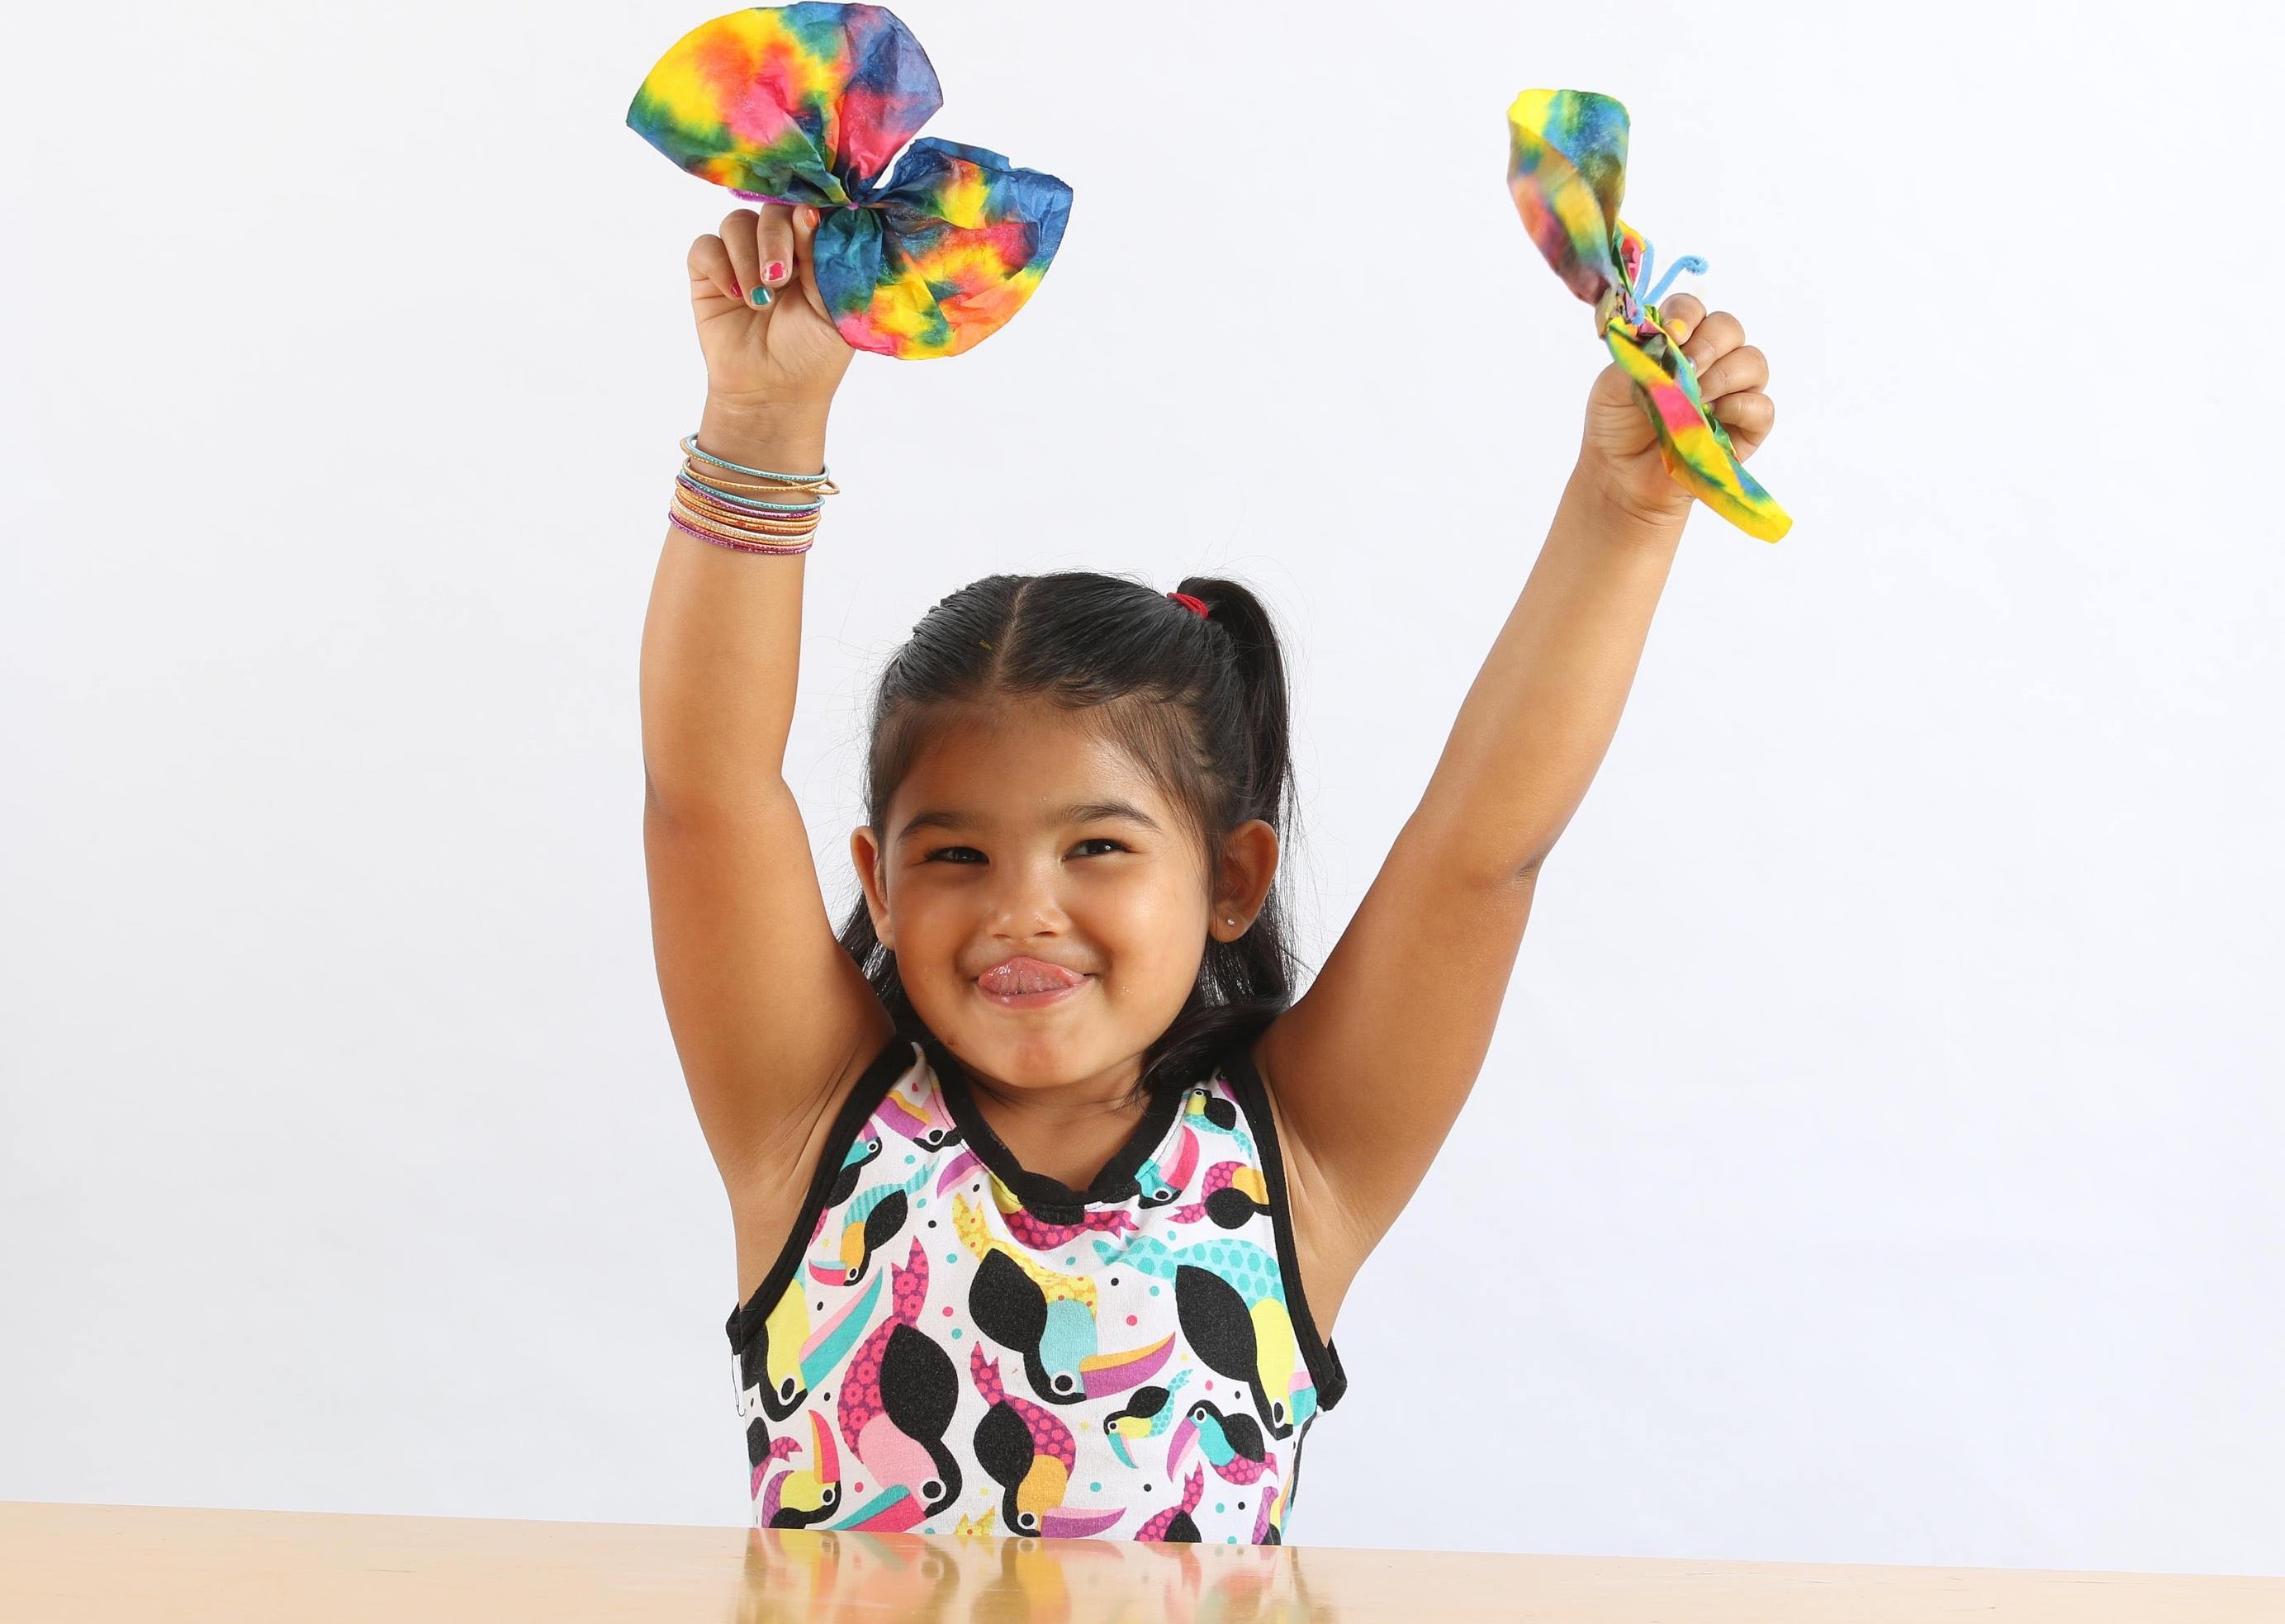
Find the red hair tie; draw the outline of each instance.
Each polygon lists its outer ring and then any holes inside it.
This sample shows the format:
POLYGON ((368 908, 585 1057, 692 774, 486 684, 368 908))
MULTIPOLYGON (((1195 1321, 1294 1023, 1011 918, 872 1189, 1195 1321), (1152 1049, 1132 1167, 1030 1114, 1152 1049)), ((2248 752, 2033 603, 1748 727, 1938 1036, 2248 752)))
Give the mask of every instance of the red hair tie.
POLYGON ((1177 591, 1166 593, 1170 600, 1184 607, 1203 618, 1209 615, 1209 606, 1202 600, 1191 594, 1177 591))

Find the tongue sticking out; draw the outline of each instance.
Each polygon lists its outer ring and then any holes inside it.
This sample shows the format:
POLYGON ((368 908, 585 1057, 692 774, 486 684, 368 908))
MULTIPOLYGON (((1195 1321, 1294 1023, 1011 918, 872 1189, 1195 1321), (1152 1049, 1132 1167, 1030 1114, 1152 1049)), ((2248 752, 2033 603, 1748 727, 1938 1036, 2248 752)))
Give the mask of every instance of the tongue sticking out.
POLYGON ((1086 979, 1082 974, 1033 959, 1018 957, 992 968, 978 978, 980 986, 988 992, 1004 996, 1062 990, 1077 985, 1086 979))

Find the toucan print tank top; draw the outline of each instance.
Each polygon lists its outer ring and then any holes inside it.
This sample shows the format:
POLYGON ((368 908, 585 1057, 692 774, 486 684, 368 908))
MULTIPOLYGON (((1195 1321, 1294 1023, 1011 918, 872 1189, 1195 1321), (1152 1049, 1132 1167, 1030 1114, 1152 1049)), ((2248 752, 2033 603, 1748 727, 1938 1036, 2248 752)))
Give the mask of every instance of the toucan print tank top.
POLYGON ((758 1288, 726 1321, 755 1526, 1272 1544, 1286 1539, 1305 1437, 1347 1386, 1334 1346, 1320 1339, 1301 1293, 1282 1163, 1263 1085, 1245 1047, 1232 1047, 1207 1079, 1164 1091, 1085 1192, 1023 1168, 978 1112, 956 1063, 930 1041, 895 1036, 870 1063, 838 1114, 786 1245, 758 1288))

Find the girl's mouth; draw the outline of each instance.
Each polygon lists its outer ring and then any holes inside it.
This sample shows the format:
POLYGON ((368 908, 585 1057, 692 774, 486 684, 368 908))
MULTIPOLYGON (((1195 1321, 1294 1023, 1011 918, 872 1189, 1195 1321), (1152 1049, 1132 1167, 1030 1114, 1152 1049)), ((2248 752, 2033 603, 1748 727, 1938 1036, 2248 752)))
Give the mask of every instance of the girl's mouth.
POLYGON ((976 979, 980 992, 997 1006, 1013 1009, 1025 1009, 1054 1005, 1072 995, 1090 979, 1085 974, 1030 957, 1018 955, 991 968, 976 979))

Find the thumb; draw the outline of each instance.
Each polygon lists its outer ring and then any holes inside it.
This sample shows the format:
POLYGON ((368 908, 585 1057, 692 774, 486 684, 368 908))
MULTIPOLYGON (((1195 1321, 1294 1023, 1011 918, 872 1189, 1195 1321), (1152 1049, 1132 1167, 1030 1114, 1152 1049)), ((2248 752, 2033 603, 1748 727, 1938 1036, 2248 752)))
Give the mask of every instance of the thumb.
POLYGON ((1590 410, 1611 412, 1639 412, 1639 388, 1624 369, 1613 361, 1607 364, 1594 378, 1590 393, 1590 410))

